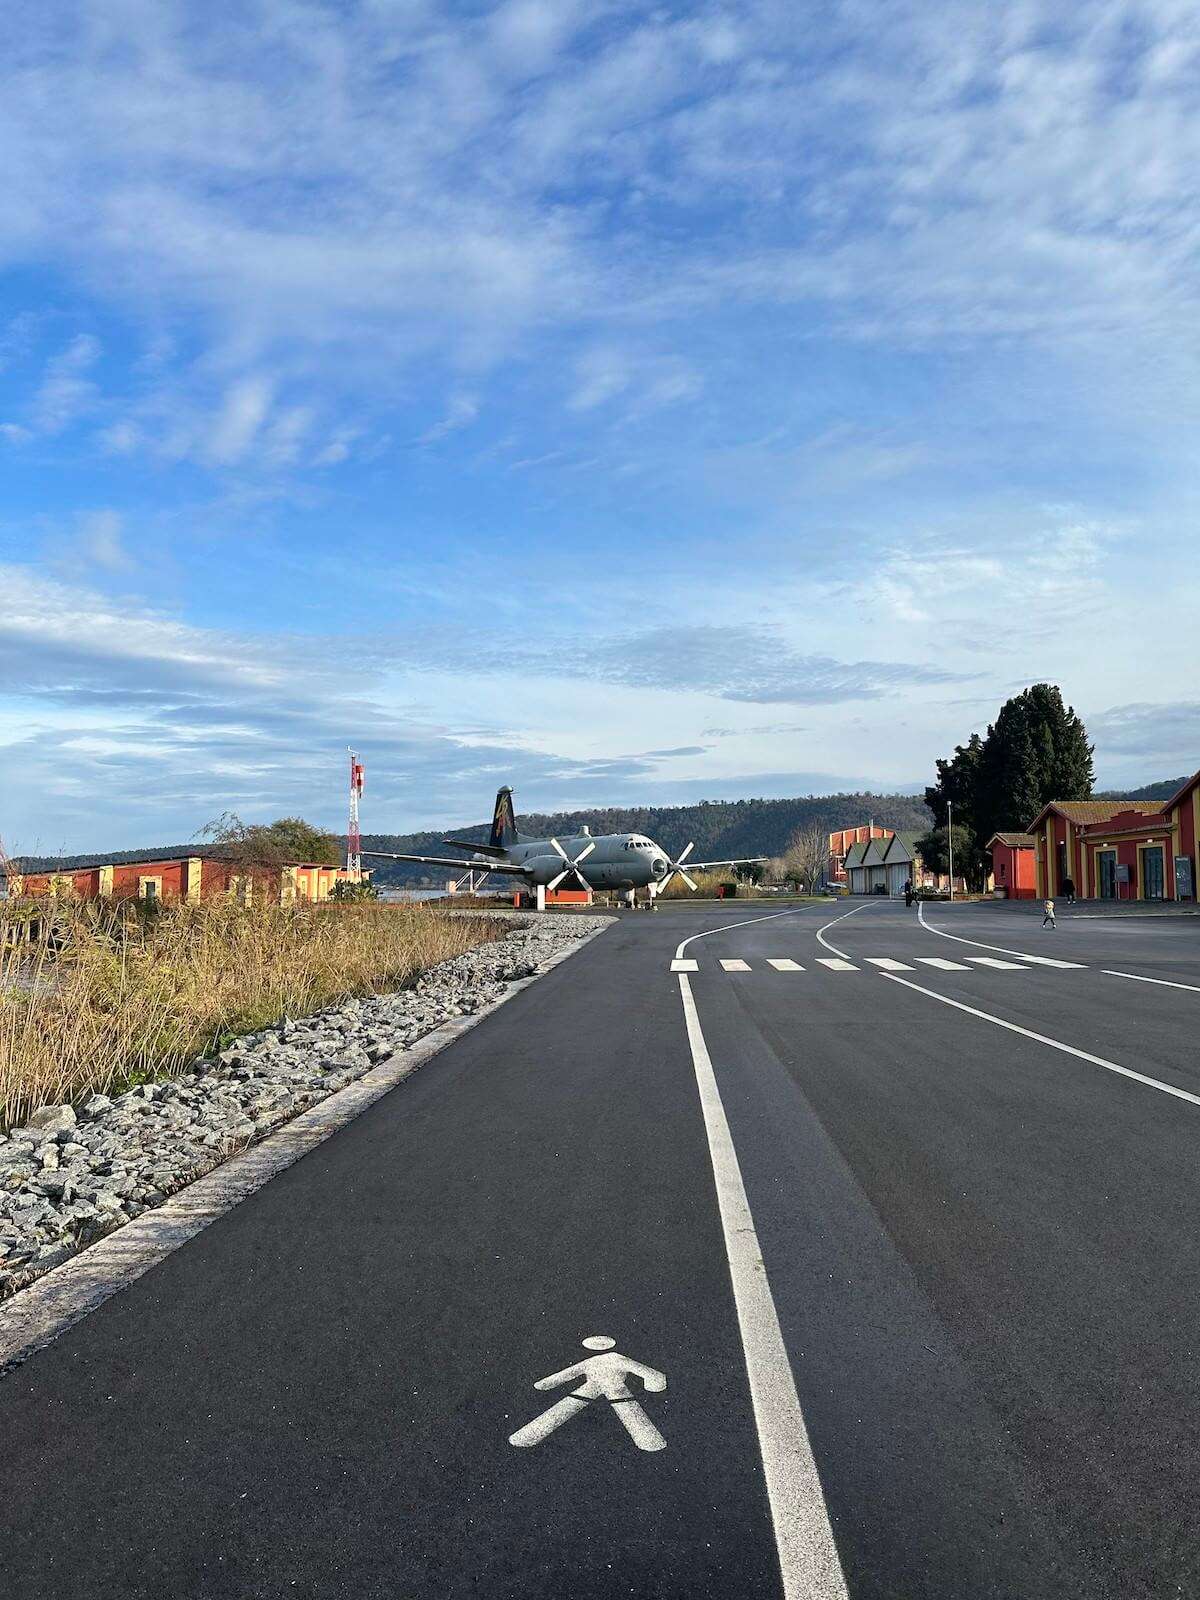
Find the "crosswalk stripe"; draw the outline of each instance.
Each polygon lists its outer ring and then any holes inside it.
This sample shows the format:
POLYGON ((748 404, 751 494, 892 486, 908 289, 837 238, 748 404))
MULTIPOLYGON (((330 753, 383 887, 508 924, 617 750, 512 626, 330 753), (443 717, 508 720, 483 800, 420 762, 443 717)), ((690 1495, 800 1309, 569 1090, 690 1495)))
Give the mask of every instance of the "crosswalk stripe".
POLYGON ((1030 970, 1019 962, 1011 962, 992 957, 980 956, 968 956, 967 959, 973 963, 995 969, 1012 970, 1030 970))
POLYGON ((720 964, 724 971, 729 972, 748 972, 752 970, 746 961, 738 959, 723 959, 720 964))
POLYGON ((697 961, 693 959, 676 959, 672 961, 670 970, 675 973, 682 972, 696 972, 699 970, 697 961))
POLYGON ((944 971, 970 971, 969 967, 962 963, 939 957, 928 957, 924 958, 917 958, 921 963, 944 971))
POLYGON ((911 971, 916 970, 910 965, 890 958, 878 957, 869 957, 865 959, 871 964, 886 971, 911 971))
POLYGON ((801 972, 805 970, 801 965, 788 958, 769 958, 768 964, 777 971, 790 972, 801 972))
POLYGON ((820 964, 831 970, 838 971, 859 971, 858 967, 846 960, 829 958, 817 958, 820 964))
POLYGON ((1030 954, 1022 957, 1023 961, 1058 969, 1084 969, 1087 964, 1030 954))

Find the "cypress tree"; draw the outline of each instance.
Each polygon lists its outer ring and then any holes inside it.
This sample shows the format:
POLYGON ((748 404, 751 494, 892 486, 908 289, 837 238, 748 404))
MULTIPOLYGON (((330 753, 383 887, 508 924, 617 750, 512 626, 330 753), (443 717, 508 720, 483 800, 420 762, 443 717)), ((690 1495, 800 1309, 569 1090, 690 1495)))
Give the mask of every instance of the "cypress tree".
POLYGON ((1006 702, 988 731, 979 768, 979 788, 976 819, 983 841, 996 831, 1022 831, 1046 803, 1053 800, 1083 800, 1091 797, 1094 783, 1093 746, 1088 743, 1085 726, 1073 709, 1064 705, 1060 690, 1052 684, 1036 684, 1006 702))

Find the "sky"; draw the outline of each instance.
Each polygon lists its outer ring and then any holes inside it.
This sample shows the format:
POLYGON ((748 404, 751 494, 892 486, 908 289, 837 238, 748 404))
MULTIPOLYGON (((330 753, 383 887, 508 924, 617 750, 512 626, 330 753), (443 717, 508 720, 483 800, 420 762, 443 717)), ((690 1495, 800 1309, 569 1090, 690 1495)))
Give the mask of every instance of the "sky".
POLYGON ((1200 34, 1185 0, 929 0, 627 4, 617 0, 239 0, 238 5, 171 0, 47 1, 8 17, 0 90, 0 837, 10 852, 95 851, 186 841, 221 812, 343 825, 347 745, 366 759, 365 829, 392 832, 481 820, 500 781, 515 785, 518 810, 925 786, 933 766, 1028 682, 1054 681, 1087 722, 1103 786, 1133 786, 1200 766, 1200 695, 1195 686, 1199 485, 1200 34))

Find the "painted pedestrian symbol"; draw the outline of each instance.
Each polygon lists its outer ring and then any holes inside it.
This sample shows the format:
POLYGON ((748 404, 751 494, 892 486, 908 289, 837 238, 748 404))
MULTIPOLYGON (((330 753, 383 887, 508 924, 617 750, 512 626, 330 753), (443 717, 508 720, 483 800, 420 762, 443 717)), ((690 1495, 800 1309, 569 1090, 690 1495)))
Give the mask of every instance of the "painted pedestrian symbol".
POLYGON ((652 1368, 631 1360, 614 1351, 615 1340, 605 1336, 591 1336, 581 1341, 585 1348, 606 1353, 593 1356, 538 1381, 533 1387, 541 1391, 551 1390, 575 1379, 583 1379, 582 1385, 511 1436, 509 1442, 516 1447, 532 1447, 597 1400, 608 1400, 637 1447, 644 1451, 657 1451, 666 1448, 666 1441, 627 1386, 626 1379, 631 1375, 641 1378, 646 1392, 661 1393, 668 1387, 665 1375, 652 1368))

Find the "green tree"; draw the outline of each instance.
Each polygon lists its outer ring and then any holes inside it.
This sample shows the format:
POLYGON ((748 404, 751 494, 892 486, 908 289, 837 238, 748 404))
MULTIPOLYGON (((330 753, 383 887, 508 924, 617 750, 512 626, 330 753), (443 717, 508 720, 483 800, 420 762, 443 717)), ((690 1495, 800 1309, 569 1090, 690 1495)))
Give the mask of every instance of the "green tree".
POLYGON ((953 831, 953 861, 955 878, 962 876, 972 890, 981 887, 986 875, 984 855, 975 834, 970 828, 959 825, 956 820, 951 830, 945 826, 933 828, 916 840, 916 850, 925 866, 940 874, 948 874, 950 870, 950 835, 953 831))
POLYGON ((299 863, 335 865, 341 861, 341 844, 336 836, 297 817, 281 818, 270 824, 245 824, 234 812, 226 812, 200 830, 199 837, 211 841, 219 854, 245 868, 263 870, 299 863))
POLYGON ((1044 805, 1053 800, 1085 800, 1092 796, 1094 781, 1093 746, 1088 742, 1085 726, 1072 708, 1065 706, 1059 689, 1052 684, 1036 684, 1004 703, 985 740, 973 819, 980 839, 985 842, 996 831, 1018 831, 1026 827, 1044 805))
POLYGON ((980 778, 984 757, 984 744, 979 734, 972 734, 966 745, 959 745, 950 759, 936 761, 937 783, 926 788, 924 798, 934 818, 934 827, 945 827, 947 820, 949 803, 953 803, 955 816, 965 824, 973 824, 980 793, 980 778))

